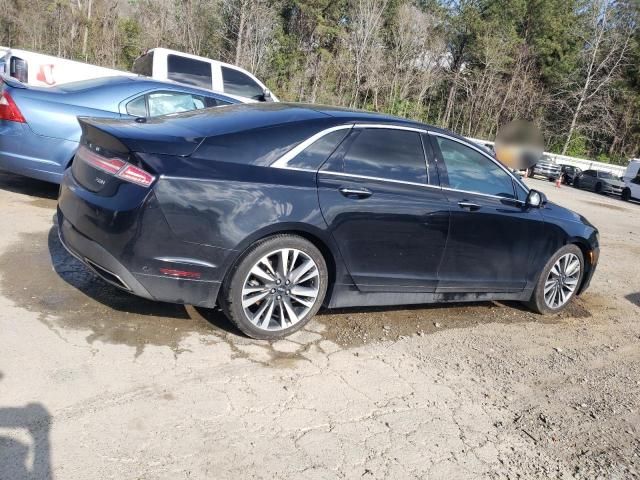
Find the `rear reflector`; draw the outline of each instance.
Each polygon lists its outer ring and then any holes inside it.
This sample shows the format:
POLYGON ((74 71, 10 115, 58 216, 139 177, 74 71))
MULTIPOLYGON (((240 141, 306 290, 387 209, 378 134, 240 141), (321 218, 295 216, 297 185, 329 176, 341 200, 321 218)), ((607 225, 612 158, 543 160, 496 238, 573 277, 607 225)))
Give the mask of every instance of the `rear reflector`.
POLYGON ((0 93, 0 120, 3 120, 21 123, 26 123, 24 118, 8 91, 5 90, 0 93))
POLYGON ((174 269, 160 268, 159 271, 164 275, 180 278, 184 278, 197 279, 201 277, 201 275, 199 272, 191 271, 176 270, 174 269))
POLYGON ((156 178, 144 170, 131 164, 120 158, 116 157, 105 157, 91 150, 84 146, 80 146, 76 154, 76 159, 87 163, 97 169, 115 176, 125 181, 133 183, 145 187, 149 187, 156 178))

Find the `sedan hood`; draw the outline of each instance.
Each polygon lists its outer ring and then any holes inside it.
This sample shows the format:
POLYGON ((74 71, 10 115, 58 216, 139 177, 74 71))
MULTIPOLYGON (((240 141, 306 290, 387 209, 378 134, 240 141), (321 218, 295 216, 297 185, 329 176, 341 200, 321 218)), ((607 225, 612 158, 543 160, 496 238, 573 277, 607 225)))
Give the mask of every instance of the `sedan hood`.
POLYGON ((572 221, 586 225, 595 228, 585 217, 571 210, 561 206, 552 202, 547 202, 541 210, 543 218, 552 218, 565 221, 572 221))

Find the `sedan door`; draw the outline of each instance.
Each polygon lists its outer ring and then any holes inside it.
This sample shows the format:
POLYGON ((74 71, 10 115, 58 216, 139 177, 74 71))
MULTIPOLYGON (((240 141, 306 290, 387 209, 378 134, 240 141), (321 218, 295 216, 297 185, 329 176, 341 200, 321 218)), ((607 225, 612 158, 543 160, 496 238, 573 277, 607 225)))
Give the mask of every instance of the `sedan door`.
POLYGON ((407 292, 434 292, 437 284, 437 273, 446 242, 449 220, 449 205, 440 188, 429 182, 424 148, 420 133, 409 129, 389 128, 369 128, 356 127, 318 173, 318 187, 321 210, 356 286, 362 291, 407 292))
POLYGON ((438 293, 465 292, 520 292, 535 275, 531 270, 534 253, 542 248, 544 223, 539 208, 528 209, 524 205, 525 189, 519 185, 503 166, 479 149, 457 139, 435 133, 430 136, 437 157, 440 179, 451 209, 449 238, 440 269, 438 293))

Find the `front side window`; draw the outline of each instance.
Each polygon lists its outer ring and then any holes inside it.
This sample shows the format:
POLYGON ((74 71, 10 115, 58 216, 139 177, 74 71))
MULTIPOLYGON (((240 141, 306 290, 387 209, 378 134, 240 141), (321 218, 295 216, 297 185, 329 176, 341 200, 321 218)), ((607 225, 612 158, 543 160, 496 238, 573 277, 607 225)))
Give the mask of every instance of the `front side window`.
POLYGON ((206 108, 206 102, 204 97, 188 93, 178 92, 157 92, 148 94, 148 99, 149 117, 157 116, 206 108))
POLYGON ((212 89, 212 77, 211 64, 207 62, 202 61, 175 55, 167 55, 168 79, 178 82, 202 87, 212 89))
POLYGON ((426 163, 420 135, 416 132, 403 130, 391 129, 367 128, 354 132, 355 137, 344 157, 343 166, 344 172, 350 174, 392 180, 427 184, 426 163))
POLYGON ((241 96, 259 100, 263 98, 264 94, 264 89, 250 77, 242 72, 238 70, 221 66, 224 92, 229 94, 241 96))
POLYGON ((479 152, 458 142, 441 137, 436 136, 437 143, 440 149, 448 177, 448 188, 508 198, 514 198, 513 180, 507 173, 494 162, 479 152))

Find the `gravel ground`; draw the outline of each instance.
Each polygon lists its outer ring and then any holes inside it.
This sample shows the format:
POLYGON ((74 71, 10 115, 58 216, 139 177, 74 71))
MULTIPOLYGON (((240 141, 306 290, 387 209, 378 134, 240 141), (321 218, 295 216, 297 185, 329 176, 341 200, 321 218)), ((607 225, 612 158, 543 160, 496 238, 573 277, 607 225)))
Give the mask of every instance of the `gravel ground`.
POLYGON ((57 187, 0 173, 0 479, 145 479, 276 478, 280 479, 525 478, 640 479, 640 205, 536 180, 528 181, 554 200, 585 215, 601 230, 602 258, 591 288, 560 316, 542 318, 516 304, 488 303, 323 312, 303 330, 284 340, 271 343, 249 340, 234 330, 218 312, 151 302, 125 295, 98 280, 61 249, 52 223, 57 187))

